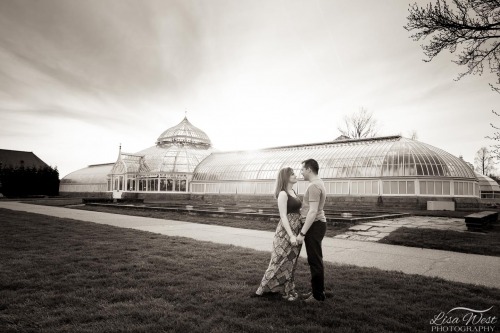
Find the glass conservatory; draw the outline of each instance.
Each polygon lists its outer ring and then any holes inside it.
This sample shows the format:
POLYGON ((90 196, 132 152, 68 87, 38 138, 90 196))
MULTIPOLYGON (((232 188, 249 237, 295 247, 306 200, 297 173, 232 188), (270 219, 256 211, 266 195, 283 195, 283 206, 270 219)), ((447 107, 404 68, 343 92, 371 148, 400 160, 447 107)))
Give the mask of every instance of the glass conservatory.
MULTIPOLYGON (((301 161, 311 158, 316 159, 320 166, 319 175, 325 182, 329 195, 395 195, 412 196, 419 195, 442 196, 479 196, 477 180, 473 171, 464 161, 444 151, 429 145, 399 136, 392 136, 368 139, 344 140, 322 143, 281 147, 250 151, 220 152, 213 153, 196 168, 190 189, 194 193, 257 194, 272 193, 278 170, 289 165, 300 175, 301 161)), ((297 187, 298 193, 304 193, 307 183, 300 180, 297 187)))
MULTIPOLYGON (((282 167, 291 166, 299 176, 302 161, 311 158, 316 159, 320 166, 319 176, 324 180, 329 196, 432 196, 455 197, 480 197, 478 178, 465 161, 431 145, 398 136, 393 136, 363 139, 343 139, 322 143, 287 146, 248 151, 214 152, 209 137, 201 130, 190 123, 186 117, 179 124, 164 131, 158 138, 155 145, 133 154, 120 151, 116 163, 88 167, 70 174, 61 180, 60 192, 94 192, 177 193, 270 195, 278 172, 282 167)), ((307 183, 301 179, 296 186, 298 193, 304 193, 307 183)))
POLYGON ((108 191, 149 192, 188 192, 189 182, 197 165, 211 153, 211 141, 205 133, 190 123, 185 116, 182 122, 162 133, 156 141, 156 145, 133 154, 120 152, 118 159, 109 173, 108 182, 108 191))

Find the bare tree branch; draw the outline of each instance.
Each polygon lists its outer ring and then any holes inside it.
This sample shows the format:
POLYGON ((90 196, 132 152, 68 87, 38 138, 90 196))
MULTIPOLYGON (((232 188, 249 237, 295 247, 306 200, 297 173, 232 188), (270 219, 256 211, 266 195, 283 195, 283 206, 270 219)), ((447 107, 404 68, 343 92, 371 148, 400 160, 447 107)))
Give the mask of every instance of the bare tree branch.
MULTIPOLYGON (((484 137, 498 142, 500 141, 500 128, 492 124, 494 123, 490 123, 490 126, 495 130, 492 136, 488 136, 484 137)), ((500 159, 500 144, 496 144, 489 146, 492 148, 491 153, 498 159, 500 159)), ((490 84, 492 90, 500 94, 500 88, 494 86, 490 84)), ((497 116, 500 116, 499 112, 498 114, 495 110, 492 110, 492 113, 497 116)))
POLYGON ((361 107, 359 111, 349 116, 344 116, 344 127, 338 127, 338 129, 342 135, 353 139, 373 137, 377 135, 377 121, 373 118, 373 114, 365 109, 366 108, 361 107))
POLYGON ((457 80, 468 74, 483 74, 485 67, 489 68, 490 72, 497 75, 496 84, 500 85, 500 32, 500 0, 451 0, 450 4, 445 0, 436 0, 435 4, 430 3, 425 7, 420 7, 416 4, 411 5, 409 9, 408 24, 403 28, 413 32, 412 38, 416 41, 427 39, 428 43, 422 46, 424 53, 427 57, 424 61, 429 62, 445 49, 452 53, 457 53, 457 59, 452 61, 459 65, 467 67, 466 71, 459 74, 457 80))

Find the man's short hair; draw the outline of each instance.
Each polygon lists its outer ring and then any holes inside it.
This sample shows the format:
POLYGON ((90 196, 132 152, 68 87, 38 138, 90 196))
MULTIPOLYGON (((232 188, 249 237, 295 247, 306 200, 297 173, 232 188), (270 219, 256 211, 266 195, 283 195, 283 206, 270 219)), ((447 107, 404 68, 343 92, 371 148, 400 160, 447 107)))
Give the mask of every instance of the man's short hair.
POLYGON ((317 175, 319 171, 319 165, 317 161, 313 159, 308 159, 302 162, 302 163, 306 169, 308 168, 310 169, 317 175))

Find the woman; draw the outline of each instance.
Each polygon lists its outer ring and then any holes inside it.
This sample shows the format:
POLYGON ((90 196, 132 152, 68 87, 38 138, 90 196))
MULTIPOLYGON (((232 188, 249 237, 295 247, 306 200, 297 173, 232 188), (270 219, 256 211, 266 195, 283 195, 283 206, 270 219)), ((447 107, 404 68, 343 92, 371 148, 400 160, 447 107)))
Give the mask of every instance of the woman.
POLYGON ((280 216, 280 220, 276 230, 273 242, 273 248, 271 260, 260 285, 256 292, 256 295, 261 295, 266 292, 280 292, 285 300, 294 301, 298 299, 298 295, 295 290, 294 275, 299 254, 302 246, 297 243, 296 237, 302 226, 300 215, 301 202, 292 188, 295 183, 297 183, 297 178, 291 168, 287 167, 280 170, 276 183, 275 196, 277 199, 280 216))

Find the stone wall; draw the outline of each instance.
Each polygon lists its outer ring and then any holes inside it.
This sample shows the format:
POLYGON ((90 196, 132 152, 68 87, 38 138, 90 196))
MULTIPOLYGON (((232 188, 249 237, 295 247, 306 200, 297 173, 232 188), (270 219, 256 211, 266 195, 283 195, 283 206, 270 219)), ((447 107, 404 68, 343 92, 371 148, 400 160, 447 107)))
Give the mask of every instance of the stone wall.
POLYGON ((261 195, 239 194, 234 195, 214 194, 191 194, 191 200, 195 202, 201 202, 209 204, 218 203, 216 204, 231 205, 238 205, 240 206, 249 204, 250 205, 254 205, 256 204, 264 206, 263 207, 276 205, 276 199, 271 195, 261 195))
MULTIPOLYGON (((427 210, 427 201, 454 201, 456 210, 476 210, 480 208, 480 198, 455 198, 433 197, 385 196, 328 196, 325 204, 325 208, 337 210, 349 209, 360 210, 427 210)), ((276 206, 276 199, 271 195, 228 195, 206 194, 191 194, 191 200, 206 203, 217 203, 223 205, 257 205, 263 207, 276 206)))
MULTIPOLYGON (((478 198, 451 198, 423 196, 419 197, 403 196, 328 196, 325 205, 327 209, 340 210, 350 209, 357 210, 387 210, 402 211, 427 210, 427 201, 454 201, 457 211, 477 210, 481 208, 481 200, 478 198)), ((260 208, 273 207, 277 207, 276 200, 272 195, 258 195, 238 194, 234 195, 216 194, 165 193, 137 193, 123 192, 122 199, 129 200, 144 200, 144 202, 184 202, 191 201, 194 206, 196 203, 209 204, 217 204, 223 206, 229 206, 233 205, 242 206, 259 206, 260 208)), ((60 196, 91 198, 112 198, 111 192, 86 193, 76 192, 63 192, 60 196)))
POLYGON ((60 197, 77 198, 112 198, 112 193, 110 192, 60 192, 59 195, 60 197))
POLYGON ((165 201, 163 202, 176 201, 187 201, 191 200, 191 194, 187 193, 167 193, 169 192, 163 193, 144 193, 138 192, 140 193, 127 193, 136 196, 133 198, 142 199, 146 202, 160 202, 165 201))

